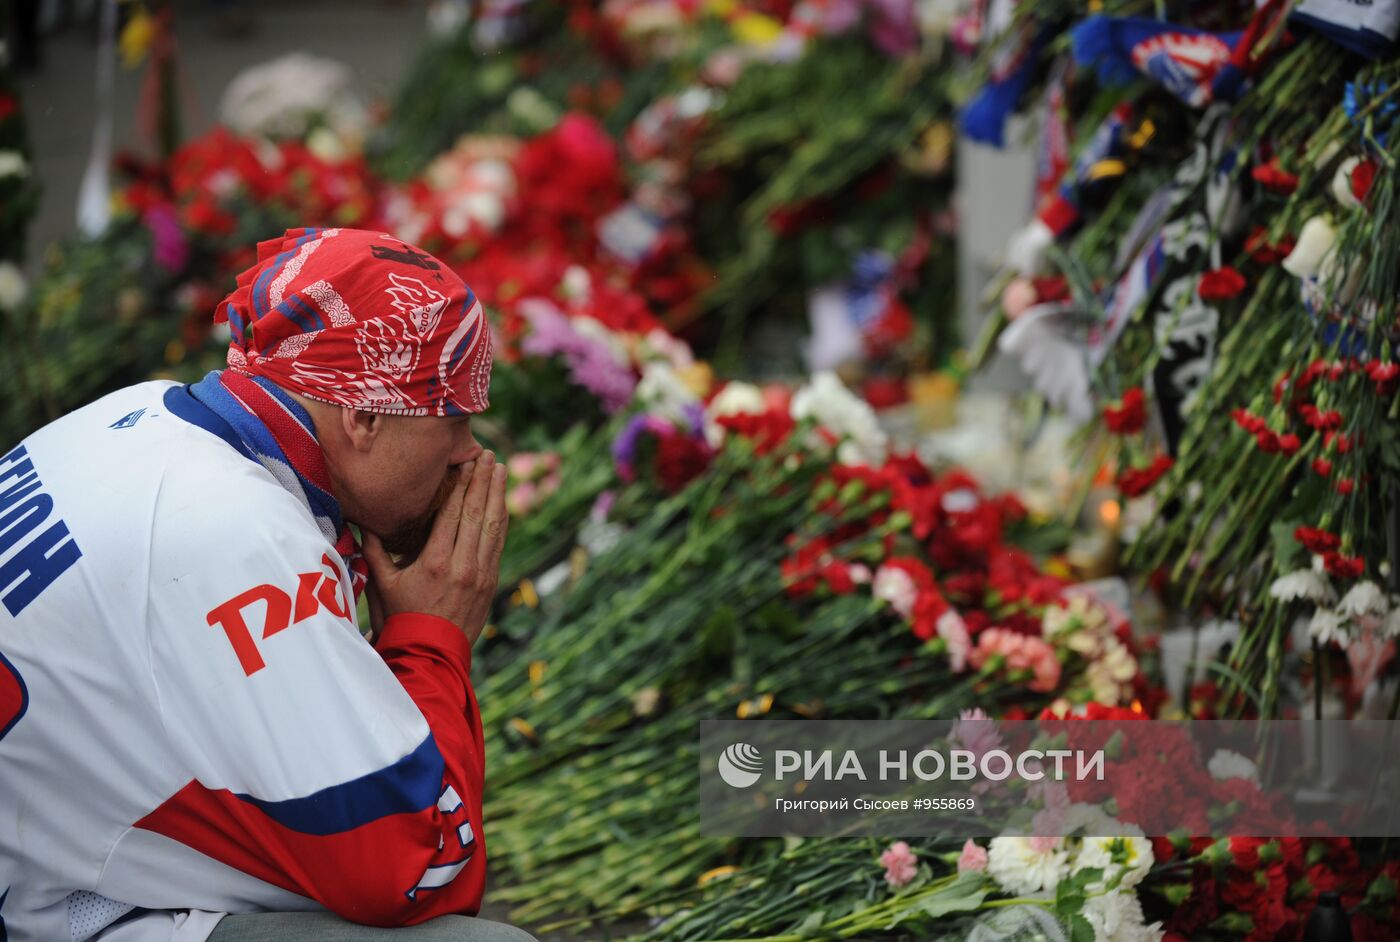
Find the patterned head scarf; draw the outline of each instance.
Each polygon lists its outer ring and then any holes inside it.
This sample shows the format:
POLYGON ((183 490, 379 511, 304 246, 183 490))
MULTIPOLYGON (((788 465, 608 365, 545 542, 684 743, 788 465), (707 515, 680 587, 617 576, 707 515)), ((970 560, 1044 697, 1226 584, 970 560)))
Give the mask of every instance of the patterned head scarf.
POLYGON ((486 410, 492 359, 491 331, 480 303, 459 276, 435 258, 387 234, 359 230, 301 228, 259 244, 257 263, 237 278, 238 288, 221 303, 215 314, 216 323, 228 322, 232 339, 227 359, 230 370, 266 378, 282 387, 317 400, 368 411, 409 415, 458 415, 486 410))

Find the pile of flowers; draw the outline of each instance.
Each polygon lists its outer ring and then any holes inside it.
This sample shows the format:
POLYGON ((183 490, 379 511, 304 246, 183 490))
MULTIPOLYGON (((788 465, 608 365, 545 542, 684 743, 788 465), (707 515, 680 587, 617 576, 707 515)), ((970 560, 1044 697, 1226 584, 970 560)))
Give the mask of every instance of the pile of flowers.
POLYGON ((1188 13, 1182 23, 1138 21, 1112 3, 1106 7, 1026 6, 982 34, 987 82, 964 114, 965 132, 998 143, 1002 119, 1018 107, 1044 107, 1035 218, 1008 244, 998 326, 1001 348, 1021 358, 1047 400, 1095 428, 1095 442, 1137 522, 1126 563, 1164 591, 1168 604, 1202 612, 1238 612, 1246 630, 1228 665, 1245 686, 1260 690, 1251 707, 1267 716, 1278 712, 1293 625, 1300 616, 1310 621, 1313 640, 1345 647, 1360 688, 1383 678, 1391 654, 1390 601, 1383 590, 1392 551, 1389 483, 1400 470, 1387 432, 1400 382, 1394 347, 1396 280, 1387 260, 1400 242, 1391 213, 1397 140, 1391 92, 1400 74, 1392 57, 1372 46, 1358 59, 1347 27, 1297 12, 1281 21, 1276 7, 1188 13), (1211 51, 1191 75, 1153 68, 1153 56, 1187 39, 1211 51), (1292 533, 1327 532, 1333 545, 1302 552, 1292 533), (1112 110, 1077 108, 1089 100, 1114 102, 1112 110), (1069 46, 1044 41, 1068 30, 1069 46), (1042 97, 1031 91, 1046 74, 1042 97))

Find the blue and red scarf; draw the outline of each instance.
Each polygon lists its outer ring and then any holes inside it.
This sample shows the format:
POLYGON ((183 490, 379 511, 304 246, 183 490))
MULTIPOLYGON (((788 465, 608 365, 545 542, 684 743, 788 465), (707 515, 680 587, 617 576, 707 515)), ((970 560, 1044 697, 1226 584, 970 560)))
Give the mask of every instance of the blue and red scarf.
POLYGON ((311 512, 325 538, 332 543, 350 573, 356 599, 366 585, 368 569, 333 492, 328 471, 310 416, 297 401, 269 380, 226 370, 210 372, 203 380, 188 387, 189 394, 227 425, 239 441, 234 446, 267 469, 282 486, 302 501, 311 512))

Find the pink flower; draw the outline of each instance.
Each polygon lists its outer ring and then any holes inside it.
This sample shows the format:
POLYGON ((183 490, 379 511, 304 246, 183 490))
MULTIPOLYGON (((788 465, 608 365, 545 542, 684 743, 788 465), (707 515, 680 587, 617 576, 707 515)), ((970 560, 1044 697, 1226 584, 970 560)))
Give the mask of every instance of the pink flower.
POLYGON ((528 512, 536 501, 537 495, 537 489, 534 483, 526 481, 518 484, 509 491, 506 502, 508 512, 513 516, 521 516, 528 512))
POLYGON ((954 672, 961 672, 966 667, 971 646, 971 640, 967 627, 960 615, 950 608, 939 616, 936 625, 937 634, 947 645, 950 665, 954 672))
POLYGON ((969 654, 969 662, 975 668, 979 668, 991 658, 999 656, 1004 659, 1007 669, 1013 671, 1028 671, 1034 676, 1028 685, 1030 689, 1039 692, 1052 692, 1059 683, 1061 667, 1052 645, 1039 638, 1020 634, 1006 629, 993 627, 982 631, 977 637, 977 645, 969 654))
POLYGON ((906 885, 914 879, 917 873, 918 861, 916 856, 905 841, 897 841, 881 854, 880 863, 886 868, 885 879, 891 887, 898 888, 906 885))
POLYGON ((521 481, 531 480, 540 466, 540 457, 537 453, 527 452, 521 452, 510 456, 507 462, 508 471, 511 476, 521 481))
POLYGON ((957 862, 957 869, 959 873, 970 872, 985 872, 988 861, 988 853, 986 849, 979 846, 971 839, 967 839, 957 862))
POLYGON ((974 753, 980 761, 981 756, 990 751, 1004 748, 1005 744, 1000 735, 995 722, 980 708, 961 711, 959 719, 955 722, 949 735, 949 739, 955 739, 964 748, 974 753))

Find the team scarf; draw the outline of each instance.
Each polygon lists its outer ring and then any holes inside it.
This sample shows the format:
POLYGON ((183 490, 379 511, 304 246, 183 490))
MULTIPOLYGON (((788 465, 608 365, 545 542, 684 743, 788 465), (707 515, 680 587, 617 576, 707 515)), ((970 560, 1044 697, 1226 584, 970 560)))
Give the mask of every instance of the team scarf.
POLYGON ((210 372, 202 381, 189 387, 191 395, 225 422, 240 439, 245 449, 289 492, 296 496, 311 512, 324 537, 332 544, 350 573, 354 595, 358 599, 367 581, 368 568, 332 490, 324 455, 316 439, 311 415, 289 395, 267 379, 226 370, 210 372))

